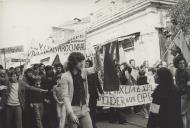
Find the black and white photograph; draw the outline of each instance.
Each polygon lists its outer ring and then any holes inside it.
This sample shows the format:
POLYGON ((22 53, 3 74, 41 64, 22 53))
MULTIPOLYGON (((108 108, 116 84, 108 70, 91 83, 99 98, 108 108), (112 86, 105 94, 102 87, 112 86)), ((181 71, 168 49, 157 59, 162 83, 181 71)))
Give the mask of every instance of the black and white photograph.
POLYGON ((190 128, 190 0, 0 0, 0 128, 190 128))

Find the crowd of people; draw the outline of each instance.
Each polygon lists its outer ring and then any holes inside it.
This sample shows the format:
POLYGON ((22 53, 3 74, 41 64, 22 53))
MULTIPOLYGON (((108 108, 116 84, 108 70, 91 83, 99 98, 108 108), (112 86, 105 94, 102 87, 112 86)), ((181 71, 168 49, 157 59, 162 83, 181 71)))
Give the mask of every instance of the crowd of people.
MULTIPOLYGON (((102 87, 102 85, 100 73, 102 68, 101 61, 99 55, 100 53, 97 49, 94 61, 86 60, 83 54, 78 52, 74 52, 69 55, 67 65, 63 65, 59 63, 52 66, 41 64, 34 64, 31 68, 25 69, 20 67, 14 68, 12 67, 6 70, 0 65, 0 128, 70 128, 97 128, 96 122, 97 108, 97 102, 99 95, 104 94, 102 87)), ((144 61, 142 65, 136 67, 134 58, 127 63, 115 64, 116 71, 121 85, 131 86, 136 85, 138 86, 146 84, 154 85, 155 81, 158 85, 152 95, 153 100, 151 105, 149 104, 123 108, 110 108, 109 122, 112 123, 121 123, 119 124, 127 123, 127 115, 133 111, 136 113, 143 111, 145 118, 149 118, 147 126, 149 128, 189 128, 190 124, 190 63, 187 63, 182 54, 177 51, 175 53, 173 64, 176 69, 175 74, 171 70, 171 66, 164 62, 161 62, 153 67, 149 67, 148 61, 144 61)))

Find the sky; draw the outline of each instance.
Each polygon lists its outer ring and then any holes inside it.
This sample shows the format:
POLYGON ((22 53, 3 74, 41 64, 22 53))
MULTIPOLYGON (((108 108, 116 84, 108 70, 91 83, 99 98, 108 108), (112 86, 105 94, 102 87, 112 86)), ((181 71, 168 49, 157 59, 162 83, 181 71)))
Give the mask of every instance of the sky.
POLYGON ((19 45, 28 45, 33 39, 38 40, 44 40, 48 38, 51 32, 51 27, 54 26, 60 25, 64 23, 64 21, 71 20, 77 17, 79 18, 87 16, 92 12, 93 4, 93 0, 0 0, 0 48, 19 45))

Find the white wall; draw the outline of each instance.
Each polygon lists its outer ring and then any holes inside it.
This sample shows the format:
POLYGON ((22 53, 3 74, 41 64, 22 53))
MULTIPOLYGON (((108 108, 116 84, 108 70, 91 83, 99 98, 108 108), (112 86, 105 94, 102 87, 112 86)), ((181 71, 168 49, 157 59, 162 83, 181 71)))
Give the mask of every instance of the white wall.
POLYGON ((136 41, 134 50, 127 52, 123 52, 123 54, 121 54, 121 60, 126 62, 130 59, 134 58, 136 61, 137 65, 141 65, 144 60, 148 60, 150 64, 151 65, 155 63, 156 61, 160 59, 159 39, 158 36, 157 29, 156 31, 155 27, 160 26, 160 17, 159 13, 157 9, 153 7, 152 7, 147 8, 147 9, 127 18, 121 21, 106 27, 94 32, 87 35, 87 44, 90 46, 101 43, 102 44, 107 41, 111 40, 118 37, 128 35, 136 32, 140 32, 141 36, 137 42, 136 41))

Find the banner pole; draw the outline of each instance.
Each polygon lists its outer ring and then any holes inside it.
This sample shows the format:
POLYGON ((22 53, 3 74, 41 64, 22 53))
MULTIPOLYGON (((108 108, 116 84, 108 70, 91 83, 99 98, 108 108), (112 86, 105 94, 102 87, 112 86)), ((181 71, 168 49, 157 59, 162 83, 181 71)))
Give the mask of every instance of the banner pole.
POLYGON ((174 44, 175 46, 175 42, 174 41, 177 37, 177 36, 181 31, 180 29, 174 38, 171 42, 169 46, 162 57, 161 59, 162 61, 169 50, 172 45, 174 44))
POLYGON ((4 64, 6 70, 6 56, 5 49, 3 49, 4 59, 4 64))

